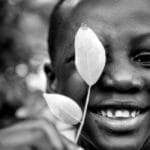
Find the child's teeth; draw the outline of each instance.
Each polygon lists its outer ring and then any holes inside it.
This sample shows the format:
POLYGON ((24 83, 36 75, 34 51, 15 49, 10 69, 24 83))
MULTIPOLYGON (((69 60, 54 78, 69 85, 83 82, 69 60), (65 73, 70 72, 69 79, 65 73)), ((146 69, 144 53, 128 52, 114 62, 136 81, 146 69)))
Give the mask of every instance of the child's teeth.
POLYGON ((136 115, 136 111, 132 111, 131 113, 131 117, 135 117, 136 115))
POLYGON ((118 109, 115 113, 115 117, 123 117, 123 111, 119 110, 118 109))
POLYGON ((108 110, 106 114, 107 114, 107 117, 113 117, 113 114, 111 110, 108 110))
POLYGON ((119 110, 115 112, 115 117, 127 117, 125 118, 130 117, 130 114, 128 110, 125 110, 121 111, 123 110, 119 110))
POLYGON ((139 115, 140 113, 140 111, 138 111, 137 110, 136 115, 139 115))
POLYGON ((105 111, 101 111, 102 116, 106 116, 106 112, 105 111))
POLYGON ((129 111, 125 110, 123 112, 123 116, 126 117, 130 117, 130 115, 129 111))
POLYGON ((102 110, 100 114, 105 117, 114 118, 118 118, 116 117, 121 118, 131 118, 132 117, 133 118, 137 116, 137 114, 138 116, 140 112, 138 111, 134 111, 122 110, 118 110, 114 111, 116 110, 112 110, 108 109, 110 110, 104 110, 106 111, 102 110))

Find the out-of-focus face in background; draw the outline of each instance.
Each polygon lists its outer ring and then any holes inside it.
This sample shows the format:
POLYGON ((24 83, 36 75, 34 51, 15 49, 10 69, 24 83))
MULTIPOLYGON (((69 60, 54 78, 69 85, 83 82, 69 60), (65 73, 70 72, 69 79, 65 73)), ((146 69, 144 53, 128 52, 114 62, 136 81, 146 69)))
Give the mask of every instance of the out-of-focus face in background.
POLYGON ((107 58, 107 62, 103 73, 99 81, 92 88, 90 99, 89 107, 83 133, 95 144, 98 149, 115 150, 138 150, 145 142, 150 135, 150 114, 149 110, 150 106, 150 0, 113 0, 103 1, 105 0, 95 1, 89 0, 73 10, 71 14, 58 30, 58 34, 55 42, 56 52, 56 57, 54 65, 54 69, 58 82, 58 86, 57 88, 58 92, 69 96, 76 100, 81 106, 83 106, 87 90, 87 86, 82 79, 76 69, 74 62, 74 38, 77 31, 81 24, 84 23, 88 25, 97 35, 102 42, 106 50, 107 58))
POLYGON ((18 108, 24 106, 34 108, 38 107, 37 110, 45 105, 44 101, 42 97, 42 92, 45 91, 45 78, 42 65, 47 58, 47 46, 46 42, 48 26, 48 22, 49 14, 53 6, 55 1, 25 0, 1 0, 0 3, 0 128, 6 127, 17 121, 16 120, 15 113, 18 108))

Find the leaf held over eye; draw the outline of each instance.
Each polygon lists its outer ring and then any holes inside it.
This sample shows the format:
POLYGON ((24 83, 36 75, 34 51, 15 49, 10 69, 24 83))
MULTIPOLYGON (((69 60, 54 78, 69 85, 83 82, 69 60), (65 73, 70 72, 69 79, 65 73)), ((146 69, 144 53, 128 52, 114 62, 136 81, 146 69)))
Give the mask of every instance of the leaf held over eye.
POLYGON ((104 46, 103 45, 95 34, 92 29, 91 29, 86 25, 82 25, 78 30, 75 37, 75 61, 76 67, 78 71, 81 76, 89 86, 91 86, 95 84, 99 78, 102 73, 106 62, 106 58, 104 46))
POLYGON ((75 101, 68 97, 63 95, 57 94, 48 94, 44 93, 43 95, 51 111, 55 117, 56 117, 61 121, 62 121, 67 124, 73 125, 77 124, 81 121, 82 117, 82 111, 80 107, 75 101))

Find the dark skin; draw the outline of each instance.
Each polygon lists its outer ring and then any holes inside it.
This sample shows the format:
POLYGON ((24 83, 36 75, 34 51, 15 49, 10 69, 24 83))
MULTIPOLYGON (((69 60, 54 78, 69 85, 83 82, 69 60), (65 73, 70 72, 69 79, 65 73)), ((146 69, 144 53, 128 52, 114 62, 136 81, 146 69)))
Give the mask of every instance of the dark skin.
MULTIPOLYGON (((46 115, 45 112, 48 108, 46 107, 42 109, 44 110, 36 110, 35 111, 36 107, 28 108, 22 107, 24 108, 20 108, 21 103, 19 103, 18 97, 20 97, 20 93, 19 92, 23 91, 18 90, 15 97, 15 94, 10 94, 13 92, 12 91, 16 91, 16 89, 11 89, 16 87, 17 86, 13 85, 14 81, 14 73, 10 73, 10 71, 7 71, 6 68, 7 65, 9 66, 8 60, 3 60, 5 57, 8 59, 9 58, 10 58, 9 62, 13 62, 16 58, 17 57, 13 58, 13 54, 11 59, 11 55, 10 54, 7 58, 5 55, 9 52, 10 47, 12 51, 14 47, 14 42, 12 38, 14 37, 14 33, 11 37, 12 32, 9 32, 13 29, 7 29, 10 24, 10 21, 14 21, 14 19, 7 18, 8 16, 4 13, 4 17, 2 17, 2 13, 1 14, 1 20, 4 20, 0 24, 2 23, 1 27, 2 26, 6 26, 6 30, 1 28, 2 36, 1 35, 0 45, 2 52, 3 55, 0 57, 2 58, 1 62, 1 71, 0 76, 1 74, 0 83, 1 83, 0 90, 0 146, 0 150, 77 150, 78 148, 79 147, 68 140, 64 137, 57 131, 55 126, 51 119, 50 120, 51 116, 46 115), (27 113, 24 117, 25 118, 20 118, 15 114, 20 114, 15 112, 20 111, 20 109, 28 112, 27 113), (4 24, 4 21, 8 22, 4 24), (4 34, 5 32, 4 37, 3 36, 3 32, 4 34), (9 81, 10 77, 12 79, 9 81), (5 77, 7 78, 3 78, 3 76, 5 77), (10 91, 6 91, 6 90, 10 90, 10 91), (2 51, 6 51, 6 53, 5 52, 2 51), (7 80, 7 82, 4 81, 7 80)), ((2 12, 6 10, 4 10, 0 10, 0 12, 2 12)), ((13 13, 11 17, 15 16, 14 15, 13 13)), ((11 11, 7 12, 10 14, 11 11)), ((13 31, 16 35, 16 30, 15 32, 13 31)), ((7 68, 11 68, 12 67, 7 67, 7 68)), ((14 64, 11 65, 14 66, 14 64)), ((15 79, 16 81, 16 76, 15 79)), ((25 99, 27 98, 26 96, 25 99)))
POLYGON ((1 128, 0 131, 0 149, 3 150, 78 150, 79 147, 60 134, 57 130, 54 124, 49 118, 44 115, 44 112, 40 111, 38 112, 38 116, 32 112, 30 114, 28 109, 28 115, 24 120, 24 121, 20 119, 20 122, 18 119, 18 123, 13 124, 6 127, 1 128))
MULTIPOLYGON (((86 24, 94 31, 105 47, 107 55, 107 62, 103 73, 99 80, 92 88, 90 99, 89 107, 84 128, 82 133, 94 143, 96 149, 113 150, 128 150, 149 149, 148 146, 144 146, 150 135, 150 116, 148 107, 150 106, 150 48, 150 8, 149 10, 150 0, 135 0, 131 1, 127 0, 123 1, 123 0, 116 1, 111 0, 109 1, 95 1, 87 2, 73 10, 71 14, 58 30, 58 34, 55 42, 56 52, 56 59, 52 66, 49 66, 49 74, 55 75, 55 79, 51 80, 49 86, 55 85, 55 91, 62 94, 69 96, 79 103, 82 108, 84 104, 88 86, 86 84, 80 76, 76 69, 74 62, 74 38, 77 31, 82 23, 86 24), (132 110, 134 105, 140 109, 147 108, 146 112, 142 113, 144 117, 138 122, 129 126, 125 125, 117 127, 103 122, 101 120, 90 108, 95 108, 98 106, 105 105, 108 104, 113 107, 117 105, 121 109, 126 109, 123 107, 131 107, 132 110)), ((95 149, 90 147, 90 144, 84 143, 86 149, 95 149)))
MULTIPOLYGON (((83 108, 88 87, 77 71, 74 62, 74 38, 77 31, 83 22, 86 24, 94 31, 105 47, 107 55, 107 62, 102 75, 97 83, 92 88, 88 112, 82 134, 94 144, 89 144, 89 142, 81 140, 86 150, 102 149, 107 150, 149 150, 149 142, 145 143, 149 137, 150 133, 150 115, 148 110, 141 121, 134 126, 130 126, 130 130, 125 126, 121 126, 121 128, 104 124, 101 120, 90 108, 95 108, 99 105, 121 105, 120 107, 127 105, 135 105, 139 107, 146 107, 150 106, 149 96, 150 98, 150 76, 149 61, 150 51, 149 47, 150 45, 149 41, 150 37, 148 33, 150 33, 150 11, 149 6, 150 2, 147 0, 123 0, 97 1, 91 0, 91 2, 87 2, 83 5, 75 9, 67 20, 62 25, 58 30, 58 35, 55 42, 56 52, 56 60, 52 64, 45 67, 48 79, 48 91, 53 92, 60 93, 71 97, 83 108)), ((50 149, 77 149, 77 147, 60 135, 51 122, 44 118, 39 116, 33 116, 32 119, 26 119, 26 121, 16 124, 8 128, 6 128, 0 131, 0 149, 14 150, 22 148, 33 147, 37 149, 47 150, 50 149), (20 138, 24 135, 28 138, 20 138)))

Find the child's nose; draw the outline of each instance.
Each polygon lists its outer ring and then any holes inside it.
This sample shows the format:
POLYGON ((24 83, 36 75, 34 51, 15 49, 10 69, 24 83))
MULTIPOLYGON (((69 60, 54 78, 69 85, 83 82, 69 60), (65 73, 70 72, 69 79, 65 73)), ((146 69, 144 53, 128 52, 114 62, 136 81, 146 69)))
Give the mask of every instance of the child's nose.
POLYGON ((108 90, 116 90, 122 92, 129 92, 131 93, 136 92, 142 89, 144 85, 144 81, 143 81, 141 76, 133 69, 132 69, 129 67, 122 66, 118 65, 118 67, 116 66, 110 68, 105 72, 104 73, 101 79, 103 87, 104 87, 108 90))

